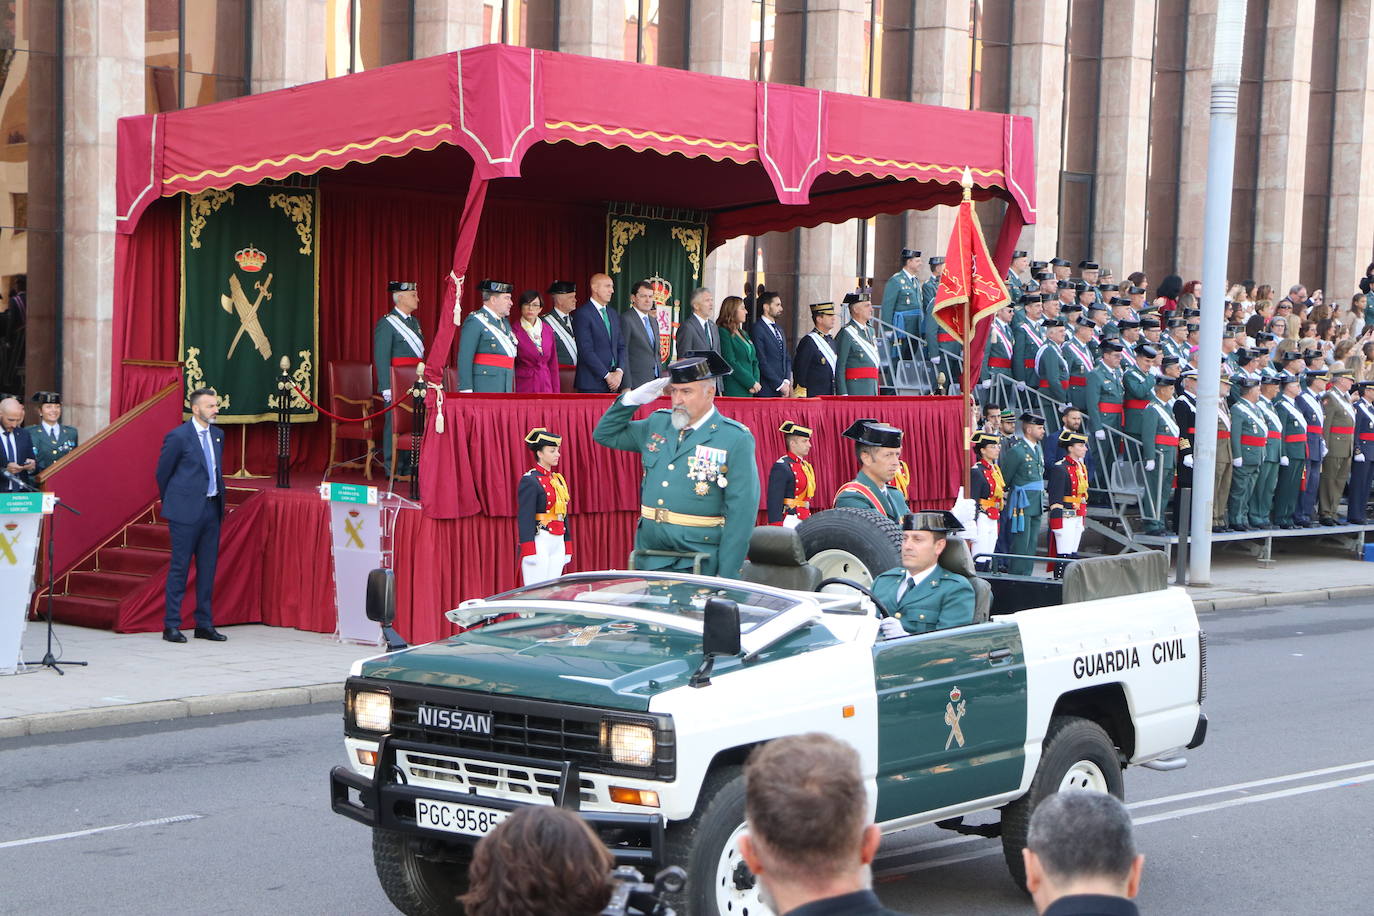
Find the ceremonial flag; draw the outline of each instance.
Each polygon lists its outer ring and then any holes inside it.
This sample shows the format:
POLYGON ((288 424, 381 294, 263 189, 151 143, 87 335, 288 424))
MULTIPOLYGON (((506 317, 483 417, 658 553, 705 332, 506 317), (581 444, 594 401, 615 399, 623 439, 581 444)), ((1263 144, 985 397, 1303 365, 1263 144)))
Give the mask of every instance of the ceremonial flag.
POLYGON ((971 176, 966 168, 964 194, 947 250, 946 261, 932 309, 932 318, 963 345, 965 371, 961 389, 966 393, 977 382, 993 314, 1010 301, 1010 295, 987 247, 971 198, 971 176))

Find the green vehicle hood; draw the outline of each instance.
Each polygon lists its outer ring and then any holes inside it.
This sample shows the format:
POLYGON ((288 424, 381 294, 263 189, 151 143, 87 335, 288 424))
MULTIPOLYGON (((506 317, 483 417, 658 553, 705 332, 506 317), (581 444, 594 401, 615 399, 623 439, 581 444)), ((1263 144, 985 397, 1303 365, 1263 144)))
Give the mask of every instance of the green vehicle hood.
MULTIPOLYGON (((370 678, 624 710, 647 711, 652 696, 685 685, 702 660, 700 635, 639 622, 570 614, 540 613, 533 617, 494 623, 443 640, 371 659, 363 664, 361 674, 370 678)), ((839 643, 823 626, 812 626, 792 634, 749 663, 754 665, 839 643)), ((719 678, 744 664, 738 659, 718 658, 712 675, 719 678)))

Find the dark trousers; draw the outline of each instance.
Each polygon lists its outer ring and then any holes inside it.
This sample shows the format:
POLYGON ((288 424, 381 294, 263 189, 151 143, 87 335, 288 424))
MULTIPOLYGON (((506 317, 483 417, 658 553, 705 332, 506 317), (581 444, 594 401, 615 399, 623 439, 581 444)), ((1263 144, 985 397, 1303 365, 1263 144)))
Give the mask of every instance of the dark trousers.
POLYGON ((1308 460, 1306 485, 1299 494, 1297 508, 1294 514, 1294 522, 1305 523, 1312 521, 1316 511, 1320 485, 1322 462, 1318 460, 1308 460))
POLYGON ((1352 461, 1352 468, 1348 488, 1348 521, 1353 524, 1367 524, 1367 506, 1370 497, 1371 481, 1374 477, 1374 462, 1367 460, 1362 462, 1352 461))
POLYGON ((186 590, 187 576, 192 558, 196 559, 196 597, 195 626, 200 629, 213 628, 212 605, 212 594, 216 568, 221 519, 217 499, 207 497, 199 519, 191 523, 168 522, 171 536, 171 558, 166 585, 165 608, 165 629, 180 629, 182 625, 181 607, 186 590))

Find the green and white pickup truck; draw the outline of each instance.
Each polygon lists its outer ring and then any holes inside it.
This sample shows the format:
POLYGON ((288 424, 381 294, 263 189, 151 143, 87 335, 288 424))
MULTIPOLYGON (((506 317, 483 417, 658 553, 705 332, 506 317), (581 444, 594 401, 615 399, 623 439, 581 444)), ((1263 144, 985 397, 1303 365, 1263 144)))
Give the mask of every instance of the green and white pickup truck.
MULTIPOLYGON (((346 685, 345 742, 348 765, 330 773, 333 810, 371 827, 376 872, 391 901, 406 914, 453 913, 473 845, 518 806, 559 804, 581 810, 623 865, 683 865, 689 881, 674 905, 688 916, 768 913, 735 845, 743 826, 743 765, 752 747, 775 737, 821 730, 850 742, 862 755, 872 817, 885 833, 924 824, 1001 836, 1014 880, 1023 881, 1020 856, 1030 813, 1043 797, 1071 785, 1124 795, 1123 772, 1128 765, 1182 766, 1181 752, 1204 741, 1205 640, 1187 592, 1158 583, 1157 589, 987 617, 986 589, 980 591, 981 612, 973 625, 891 640, 877 635, 882 608, 853 591, 813 591, 819 574, 805 565, 772 576, 789 588, 748 581, 634 572, 586 573, 465 603, 448 616, 469 629, 451 638, 357 662, 346 685), (1000 823, 963 827, 962 816, 1000 809, 1000 823)), ((375 614, 388 623, 381 596, 375 614)), ((961 562, 955 550, 941 565, 961 562)))

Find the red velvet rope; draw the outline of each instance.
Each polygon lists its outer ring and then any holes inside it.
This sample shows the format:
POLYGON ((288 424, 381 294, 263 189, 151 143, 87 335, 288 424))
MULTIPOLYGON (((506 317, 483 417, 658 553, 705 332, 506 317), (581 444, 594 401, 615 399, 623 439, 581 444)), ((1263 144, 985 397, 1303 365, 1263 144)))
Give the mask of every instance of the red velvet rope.
POLYGON ((348 423, 352 422, 361 423, 379 417, 400 406, 403 402, 398 397, 390 406, 371 414, 357 418, 349 418, 334 414, 315 402, 297 385, 293 381, 292 386, 298 395, 312 407, 326 416, 336 421, 348 423))

